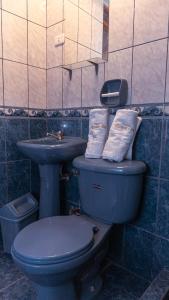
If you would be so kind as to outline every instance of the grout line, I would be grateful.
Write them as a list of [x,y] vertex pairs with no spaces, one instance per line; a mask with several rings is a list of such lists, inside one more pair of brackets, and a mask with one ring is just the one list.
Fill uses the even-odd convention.
[[133,48],[137,47],[152,43],[167,39],[168,39],[168,36],[164,36],[166,37],[159,38],[157,39],[144,42],[143,43],[135,44],[132,45],[127,47],[121,48],[111,51],[108,52],[108,54],[115,53],[119,51],[122,51],[135,47]]
[[128,224],[128,226],[136,229],[146,233],[156,238],[167,241],[169,242],[169,238],[167,238],[163,236],[161,236],[155,233],[156,232],[148,231],[148,230],[143,228],[143,227],[133,224]]
[[22,277],[14,281],[10,284],[5,287],[0,289],[0,292],[4,292],[4,291],[12,286],[22,280],[25,279],[25,276],[22,276]]
[[[27,105],[29,110],[29,95],[30,97],[29,92],[30,85],[29,82],[29,69],[28,64],[29,58],[28,54],[29,56],[28,51],[29,51],[28,46],[28,42],[29,42],[28,38],[29,30],[28,25],[29,27],[28,22],[27,20],[27,81],[28,95],[28,100],[27,98],[28,102]],[[26,2],[27,16],[28,19],[28,0]]]
[[[6,193],[7,201],[9,201],[9,194],[8,177],[8,173],[7,156],[7,121],[5,120],[4,132],[5,138],[5,159],[4,163],[5,165],[6,181],[7,181],[6,188]],[[5,87],[4,70],[4,60],[2,59],[2,81],[3,97],[3,106],[5,106]],[[2,9],[1,11],[1,32],[2,48],[2,57],[3,57],[4,48],[3,47],[4,42],[3,31],[3,26],[2,17],[3,19],[2,13]]]
[[83,93],[84,95],[83,82],[83,72],[84,68],[81,68],[81,105],[80,109],[83,109],[83,95],[84,97]]
[[133,0],[133,6],[134,4],[133,11],[133,28],[132,43],[132,56],[131,71],[131,84],[130,89],[131,87],[130,103],[129,102],[130,106],[132,104],[133,92],[133,76],[134,60],[134,44],[135,28],[135,0]]
[[[159,177],[158,182],[157,199],[156,211],[155,226],[155,230],[157,233],[158,229],[158,220],[160,200],[160,196],[161,178],[162,164],[163,146],[163,138],[165,131],[165,126],[167,126],[166,122],[164,118],[165,104],[166,95],[167,83],[167,77],[168,59],[168,39],[167,41],[166,58],[165,76],[164,96],[164,108],[163,113],[162,126],[161,130],[160,145],[160,151],[159,168]],[[169,33],[169,13],[168,15],[168,35]]]
[[66,20],[64,19],[61,20],[55,23],[48,26],[47,25],[47,29],[48,29],[63,22]]
[[111,260],[113,265],[119,268],[120,268],[125,271],[129,273],[135,277],[137,277],[137,278],[147,282],[150,283],[153,281],[143,278],[145,277],[140,276],[136,273],[135,273],[129,269],[128,269],[124,266],[121,265],[117,263],[113,260],[110,258],[110,260]]
[[[169,45],[169,39],[167,39],[167,45],[166,58],[166,62],[165,77],[165,81],[164,96],[164,106],[166,102],[166,98],[167,86],[167,82],[168,68],[168,62],[169,48],[168,50],[169,46],[168,43]],[[169,14],[168,16],[168,37],[169,35]]]
[[1,58],[0,56],[0,60],[1,59],[4,61],[6,61],[19,64],[26,66],[28,66],[39,69],[44,70],[46,70],[46,68],[33,65],[26,63],[22,63],[24,62],[17,61],[10,59],[6,58],[2,56]]
[[6,179],[7,182],[6,187],[6,191],[7,201],[9,201],[9,183],[8,185],[9,180],[7,179],[9,179],[8,172],[8,165],[7,160],[8,162],[7,153],[7,129],[8,123],[7,125],[7,120],[5,120],[5,162],[4,160],[5,165]]
[[[2,59],[2,88],[3,92],[2,90],[3,94],[3,107],[5,104],[4,93],[5,89],[4,88],[4,60]],[[1,12],[1,36],[2,46],[1,44],[2,48],[2,57],[3,59],[3,53],[4,52],[3,45],[3,28],[2,17],[3,19],[2,13],[2,9]]]
[[46,46],[45,44],[46,50],[46,65],[45,63],[46,69],[46,110],[48,106],[48,87],[47,82],[48,78],[47,69],[47,57],[48,59],[47,54],[47,0],[46,1]]
[[[78,41],[72,39],[66,36],[65,39],[66,39],[76,44],[78,45],[76,46],[80,45],[88,49],[89,50],[93,50],[91,47],[92,43],[91,45],[92,41],[92,26],[91,29],[91,34],[90,47],[83,44]],[[101,53],[96,50],[94,50],[96,53],[100,55],[101,54],[103,53]]]
[[27,21],[36,25],[43,28],[45,28],[47,27],[40,24],[29,19],[28,18],[28,5],[27,7],[26,18],[23,17],[12,12],[2,8],[0,8],[2,12],[4,12],[12,15],[21,19],[25,21]]
[[78,47],[79,43],[78,45],[79,37],[79,17],[80,19],[79,14],[79,0],[78,1],[78,9],[77,7],[78,11],[78,17],[77,15],[78,20],[77,33],[77,43],[76,48],[77,46],[77,53],[76,60],[78,63],[79,53],[79,45]]
[[[66,44],[62,45],[62,66],[60,66],[62,70],[62,97],[61,101],[62,99],[62,103],[61,105],[63,109],[64,105],[64,69],[62,68],[65,58],[65,45]],[[64,10],[65,5],[64,1],[66,0],[63,0],[62,10],[63,18],[65,13]],[[64,30],[64,25],[62,21],[62,34]]]
[[8,160],[4,162],[0,162],[0,164],[11,164],[20,162],[24,162],[27,161],[27,162],[31,160],[26,158],[24,159],[12,160]]
[[[78,4],[77,5],[73,2],[69,0],[66,1],[68,1],[80,10],[82,11],[97,21],[102,24],[104,24],[100,21],[101,20],[95,17],[97,16],[94,16],[91,12],[91,14],[87,11],[80,7],[79,6],[79,0],[78,0]],[[46,27],[49,28],[59,24],[60,23],[65,21],[65,20],[64,16],[62,20],[52,24]]]

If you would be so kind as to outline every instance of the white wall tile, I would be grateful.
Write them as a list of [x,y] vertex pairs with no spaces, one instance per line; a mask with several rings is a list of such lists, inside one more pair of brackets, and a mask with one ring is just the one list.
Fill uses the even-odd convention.
[[63,0],[56,1],[52,0],[47,0],[47,26],[50,26],[59,22],[63,20]]
[[70,2],[70,1],[65,0],[64,3],[64,20],[65,18],[64,25],[64,32],[66,37],[74,41],[77,41],[78,35],[78,7]]
[[128,94],[128,103],[130,103],[131,99],[131,82],[132,62],[132,49],[130,48],[128,49],[127,49],[108,54],[110,55],[109,56],[108,63],[106,63],[105,74],[106,80],[117,79],[126,79],[128,82],[129,93]]
[[65,70],[63,72],[63,107],[66,108],[77,107],[81,107],[81,69],[77,69],[72,71],[72,79],[70,80],[69,76],[69,72]]
[[47,66],[48,68],[57,66],[62,65],[63,61],[63,46],[61,45],[56,47],[55,44],[55,37],[63,32],[63,24],[61,23],[59,23],[47,29]]
[[168,21],[169,1],[167,0],[136,0],[135,3],[135,10],[134,39],[134,43],[136,44],[143,43],[149,41],[150,41],[164,37],[167,37],[168,33]]
[[27,17],[27,0],[15,0],[17,1],[11,0],[2,0],[2,8],[17,15],[22,17],[25,18]]
[[3,65],[4,63],[4,102],[6,106],[29,107],[28,106],[28,89],[27,70],[27,66],[26,66],[22,64],[8,61],[4,60]]
[[34,22],[43,26],[46,26],[46,0],[28,0],[28,19]]
[[81,45],[82,43],[82,45],[90,48],[91,46],[91,16],[85,12],[83,10],[79,9],[79,25],[78,40]]
[[92,18],[92,36],[91,49],[102,54],[103,38],[103,24],[96,20],[97,19]]
[[76,63],[78,59],[77,56],[77,50],[78,44],[77,43],[72,41],[68,39],[65,39],[64,50],[64,64],[66,65]]
[[95,67],[91,66],[83,68],[82,71],[82,106],[86,107],[95,106],[99,106],[101,105],[100,100],[100,92],[104,82],[104,64],[100,64],[99,67],[99,71],[97,76],[96,74]]
[[166,91],[165,102],[169,102],[169,52],[168,54],[167,68],[167,72],[166,85]]
[[103,0],[93,0],[92,7],[92,15],[100,21],[103,22]]
[[79,1],[80,0],[68,0],[71,2],[76,5],[78,5]]
[[63,69],[61,68],[53,68],[47,71],[47,108],[50,109],[62,108],[62,75]]
[[166,62],[167,46],[167,40],[161,40],[161,41],[145,44],[134,48],[133,67],[133,77],[132,100],[133,104],[164,102],[165,75]]
[[92,10],[92,0],[79,0],[79,7],[84,10],[90,14],[91,14]]
[[46,29],[42,27],[31,22],[29,22],[28,25],[28,63],[31,65],[39,67],[46,68]]
[[79,44],[78,45],[78,60],[79,62],[84,61],[90,59],[90,55],[91,51],[90,49]]
[[27,21],[11,14],[3,11],[2,17],[3,43],[3,48],[4,58],[20,62],[27,63]]
[[1,32],[2,27],[1,26],[2,26],[1,21],[1,14],[0,12],[0,57],[2,57],[2,30]]
[[29,67],[29,107],[32,108],[38,108],[42,109],[46,108],[46,70],[39,69],[34,67]]
[[109,50],[110,52],[118,49],[122,49],[128,47],[132,45],[133,37],[133,26],[134,4],[134,0],[119,0],[117,1],[110,1],[109,12]]

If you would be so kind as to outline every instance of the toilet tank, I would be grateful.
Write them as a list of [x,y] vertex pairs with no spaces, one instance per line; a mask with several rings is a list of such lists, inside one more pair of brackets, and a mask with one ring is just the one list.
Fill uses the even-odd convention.
[[82,213],[88,214],[87,215],[104,223],[111,224],[115,223],[119,224],[128,222],[132,220],[136,217],[138,210],[142,193],[143,183],[143,177],[146,170],[146,165],[141,161],[130,161],[126,160],[120,163],[111,162],[100,159],[86,159],[83,155],[74,159],[73,164],[79,171],[79,178],[78,176],[79,184]]

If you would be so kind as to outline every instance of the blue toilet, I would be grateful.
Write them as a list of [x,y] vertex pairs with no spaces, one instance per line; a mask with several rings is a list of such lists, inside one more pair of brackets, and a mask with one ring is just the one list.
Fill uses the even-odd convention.
[[108,248],[109,235],[114,224],[126,223],[136,217],[142,192],[143,177],[146,167],[144,163],[140,161],[126,161],[119,163],[108,162],[101,159],[85,159],[83,155],[74,159],[73,164],[79,171],[79,185],[82,211],[83,215],[57,216],[45,218],[33,223],[25,228],[17,235],[12,248],[12,255],[15,262],[22,271],[35,285],[38,300],[89,300],[94,298],[101,288],[102,282],[99,272],[101,264],[107,252]]

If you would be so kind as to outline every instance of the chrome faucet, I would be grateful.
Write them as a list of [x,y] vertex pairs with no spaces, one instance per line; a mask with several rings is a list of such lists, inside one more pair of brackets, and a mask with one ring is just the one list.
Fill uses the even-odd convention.
[[64,138],[64,134],[63,131],[59,130],[61,131],[54,132],[52,131],[51,133],[47,132],[46,136],[50,136],[56,138],[58,140],[62,140]]

